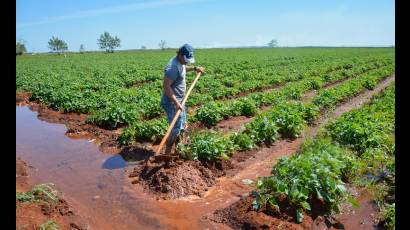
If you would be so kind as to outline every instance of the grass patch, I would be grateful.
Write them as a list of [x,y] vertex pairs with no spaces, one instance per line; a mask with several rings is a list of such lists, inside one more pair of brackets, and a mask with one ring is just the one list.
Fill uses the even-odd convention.
[[39,230],[58,230],[59,228],[58,224],[54,221],[52,220],[51,220],[47,221],[48,222],[42,224],[41,226],[40,224]]
[[58,192],[51,187],[52,184],[40,184],[34,187],[30,190],[31,191],[19,193],[21,192],[16,192],[16,200],[23,202],[37,203],[40,202],[54,202],[58,201],[57,193]]

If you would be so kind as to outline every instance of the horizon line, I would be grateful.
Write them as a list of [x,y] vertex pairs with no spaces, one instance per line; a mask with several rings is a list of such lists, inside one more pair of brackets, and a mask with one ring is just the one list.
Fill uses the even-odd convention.
[[[267,48],[271,49],[280,48],[393,48],[395,47],[394,43],[393,45],[377,45],[365,46],[361,45],[355,46],[338,45],[338,46],[317,45],[313,45],[291,46],[279,46],[275,47],[263,46],[231,46],[211,47],[199,47],[194,49],[198,49],[202,50],[207,49],[228,49],[249,48]],[[135,48],[133,49],[119,49],[114,51],[117,52],[138,51],[151,50],[162,50],[159,48],[149,48],[143,49],[139,48]],[[41,54],[49,54],[54,53],[56,52],[48,51],[43,51],[39,52],[33,51],[35,52],[26,52],[26,54],[30,54],[34,53]],[[105,53],[107,51],[101,50],[87,50],[82,52],[86,53],[97,52]],[[167,47],[169,48],[165,48],[165,50],[177,49],[180,47]],[[67,53],[81,53],[78,51],[69,51],[71,50],[64,52]]]

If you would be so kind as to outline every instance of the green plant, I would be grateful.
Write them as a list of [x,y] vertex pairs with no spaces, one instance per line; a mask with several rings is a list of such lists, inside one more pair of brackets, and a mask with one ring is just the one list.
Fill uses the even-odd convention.
[[106,127],[111,128],[116,127],[120,124],[129,124],[134,122],[139,118],[136,116],[138,113],[135,106],[131,104],[115,104],[117,105],[110,106],[102,110],[97,111],[88,117],[87,121],[102,127]]
[[207,104],[198,109],[196,114],[195,115],[198,120],[205,124],[213,126],[217,124],[217,122],[221,121],[223,119],[223,115],[221,114],[222,106],[221,104],[215,103],[210,103],[208,104]]
[[40,224],[39,230],[58,230],[59,228],[58,224],[53,220],[51,220],[47,221],[48,222],[42,224],[41,226]]
[[303,211],[311,211],[311,203],[312,199],[317,199],[323,202],[325,209],[329,212],[339,210],[339,206],[342,201],[346,200],[349,196],[342,180],[343,175],[351,170],[354,164],[354,155],[348,153],[342,149],[333,145],[329,139],[315,139],[305,142],[301,149],[301,153],[290,158],[286,157],[281,158],[277,164],[273,167],[271,175],[262,179],[257,182],[257,196],[253,204],[253,208],[258,209],[266,205],[279,210],[279,202],[283,202],[282,197],[296,209],[295,218],[297,222],[301,222],[303,218]]
[[321,88],[323,85],[323,81],[322,83],[321,79],[316,78],[311,80],[307,83],[310,84],[307,86],[311,89],[317,90]]
[[351,147],[361,153],[365,152],[368,149],[381,148],[390,153],[395,141],[391,138],[391,134],[394,130],[394,120],[395,122],[394,114],[395,108],[394,91],[394,87],[390,87],[374,99],[371,104],[360,109],[357,109],[345,114],[339,119],[327,125],[328,134],[332,136],[333,139],[344,145]]
[[304,114],[301,108],[302,104],[296,103],[288,103],[280,105],[276,108],[268,112],[267,115],[276,125],[279,128],[278,131],[282,136],[287,137],[293,138],[298,137],[305,125]]
[[191,138],[190,137],[190,142],[186,145],[179,144],[177,147],[179,153],[184,157],[189,159],[200,160],[213,160],[221,158],[228,159],[229,155],[233,153],[234,149],[234,143],[228,138],[213,132],[204,132],[196,134]]
[[239,151],[251,150],[252,149],[255,147],[255,144],[253,140],[250,136],[243,133],[237,133],[235,132],[234,134],[230,136],[230,137],[232,141],[235,145],[235,149],[236,149]]
[[22,202],[42,202],[40,201],[49,202],[56,202],[58,199],[57,194],[56,196],[57,191],[52,189],[51,184],[41,184],[34,186],[30,191],[21,193],[20,192],[16,192],[16,199]]
[[137,122],[126,128],[122,131],[118,139],[121,144],[126,145],[124,144],[129,144],[138,139],[141,140],[155,141],[158,140],[163,137],[163,136],[167,130],[168,124],[167,120],[164,117],[163,119],[157,120],[151,120],[147,122],[143,123],[141,123]]
[[254,142],[259,144],[262,143],[272,143],[277,140],[279,136],[278,133],[279,128],[276,125],[273,121],[268,119],[268,117],[262,116],[257,116],[259,117],[255,118],[252,122],[245,125],[245,129],[244,134],[247,134],[250,138],[254,140]]
[[246,99],[242,99],[241,101],[240,99],[241,105],[240,104],[241,110],[241,114],[247,116],[252,116],[256,114],[256,109],[257,109],[256,105],[252,100]]
[[306,122],[310,124],[312,123],[318,118],[320,110],[316,105],[312,104],[303,104],[300,106],[300,110],[303,114],[303,118]]
[[295,87],[291,86],[293,87],[289,87],[285,89],[284,94],[287,98],[297,100],[301,99],[303,91],[302,90],[300,87],[294,86]]
[[394,203],[390,205],[386,205],[385,208],[384,206],[381,212],[383,217],[382,221],[384,222],[384,227],[385,227],[390,230],[394,230],[395,228],[395,203]]
[[373,90],[377,84],[377,81],[373,79],[366,79],[364,83],[365,88],[370,89],[368,90]]

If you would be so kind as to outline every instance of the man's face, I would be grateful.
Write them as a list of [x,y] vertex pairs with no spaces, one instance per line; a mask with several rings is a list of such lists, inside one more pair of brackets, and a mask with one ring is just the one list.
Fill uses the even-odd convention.
[[178,55],[178,60],[179,60],[181,64],[186,65],[187,63],[184,58],[182,54],[180,52]]

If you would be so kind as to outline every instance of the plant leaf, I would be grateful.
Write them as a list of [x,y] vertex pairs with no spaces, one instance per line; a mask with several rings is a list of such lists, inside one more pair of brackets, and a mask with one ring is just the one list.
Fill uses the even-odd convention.
[[360,208],[360,206],[357,200],[351,197],[348,197],[348,202],[355,208]]
[[303,215],[303,211],[301,209],[297,209],[296,212],[296,220],[299,224],[300,223],[302,222],[304,217]]

